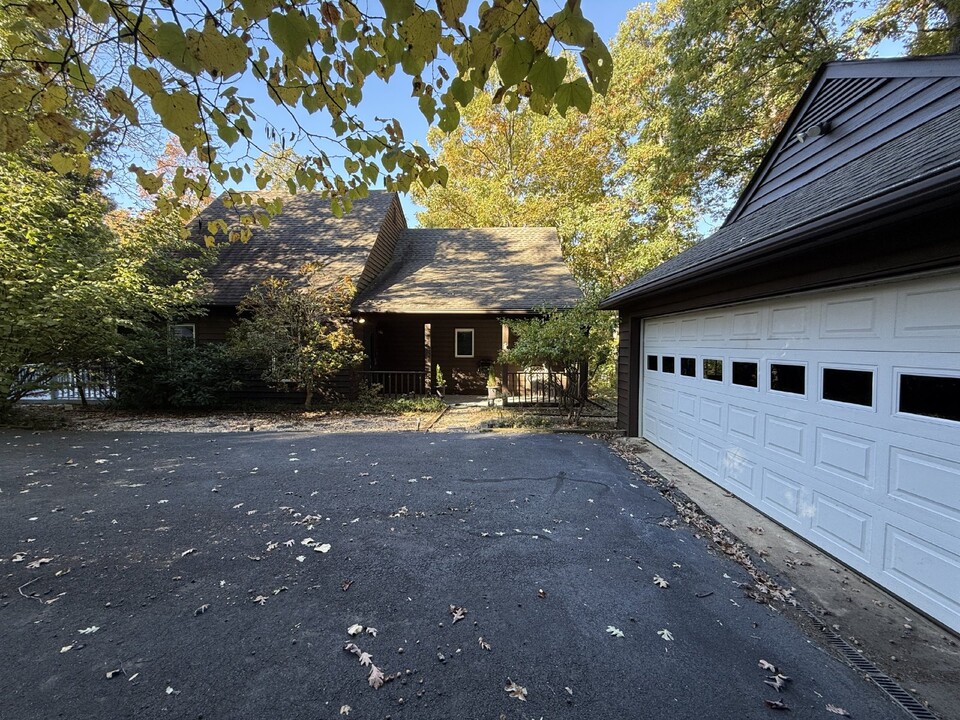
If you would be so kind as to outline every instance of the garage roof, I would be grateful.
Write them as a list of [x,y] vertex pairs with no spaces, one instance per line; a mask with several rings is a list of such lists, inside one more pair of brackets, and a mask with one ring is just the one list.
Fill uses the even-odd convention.
[[[821,68],[723,226],[713,234],[607,297],[601,306],[609,309],[621,307],[680,280],[691,281],[773,248],[780,249],[803,242],[812,228],[825,229],[868,205],[875,214],[884,211],[883,197],[899,196],[920,185],[956,183],[960,163],[960,57],[830,63]],[[803,149],[795,135],[812,122],[823,123],[826,137],[817,137]],[[823,94],[846,83],[845,100],[824,111]],[[830,120],[840,125],[831,137]],[[862,82],[878,78],[891,82]],[[845,110],[850,120],[842,120]]]

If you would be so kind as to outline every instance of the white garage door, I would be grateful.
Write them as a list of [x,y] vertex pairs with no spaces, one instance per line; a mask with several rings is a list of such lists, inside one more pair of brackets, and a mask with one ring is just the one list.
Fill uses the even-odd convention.
[[645,320],[641,366],[642,435],[691,467],[952,628],[960,630],[960,274],[813,293]]

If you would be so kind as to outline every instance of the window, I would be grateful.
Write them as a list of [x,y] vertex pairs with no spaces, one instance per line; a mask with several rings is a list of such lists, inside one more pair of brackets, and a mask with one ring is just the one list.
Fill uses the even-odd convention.
[[658,355],[647,355],[647,369],[651,371],[656,371],[658,368]]
[[709,380],[722,382],[723,378],[723,361],[720,359],[703,359],[703,378]]
[[672,356],[663,356],[661,359],[661,368],[664,373],[675,373],[675,358]]
[[172,331],[175,338],[186,340],[191,342],[195,342],[196,330],[195,324],[177,324],[173,326]]
[[682,376],[695,377],[696,375],[696,363],[695,358],[682,357],[681,360],[681,367],[680,371]]
[[733,361],[732,364],[732,384],[754,388],[758,387],[758,364],[754,362]]
[[873,406],[873,371],[841,369],[837,368],[823,368],[821,393],[822,399],[832,401],[869,407]]
[[805,395],[805,366],[801,365],[779,364],[771,364],[770,369],[770,389],[775,391],[793,394]]
[[461,329],[459,328],[455,330],[455,357],[462,358],[470,358],[474,357],[474,329]]
[[899,412],[955,421],[960,421],[960,377],[953,377],[929,375],[901,374],[899,380]]

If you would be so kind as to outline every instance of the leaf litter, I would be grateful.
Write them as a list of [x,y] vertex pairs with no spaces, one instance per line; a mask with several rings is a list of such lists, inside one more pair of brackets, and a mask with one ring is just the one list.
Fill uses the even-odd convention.
[[511,697],[522,701],[526,701],[528,692],[526,687],[520,685],[513,681],[508,676],[507,680],[507,684],[504,688],[504,691]]

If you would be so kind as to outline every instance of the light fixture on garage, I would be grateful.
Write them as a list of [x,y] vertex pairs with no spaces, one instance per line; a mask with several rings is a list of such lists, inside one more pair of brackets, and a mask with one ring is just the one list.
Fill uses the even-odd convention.
[[815,138],[828,133],[830,129],[829,121],[824,121],[812,125],[803,130],[800,131],[794,136],[798,143],[802,143],[809,139]]

